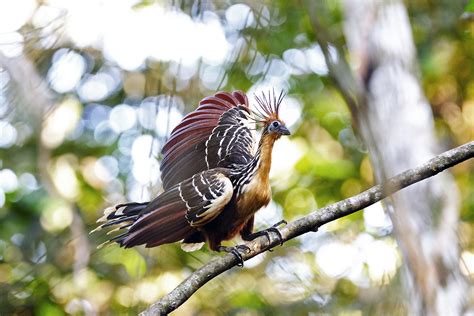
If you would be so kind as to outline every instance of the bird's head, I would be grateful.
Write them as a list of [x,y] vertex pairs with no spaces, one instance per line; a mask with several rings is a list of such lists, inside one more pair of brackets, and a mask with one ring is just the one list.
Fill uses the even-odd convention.
[[291,133],[282,121],[278,119],[276,119],[269,122],[265,125],[265,132],[277,138],[281,137],[283,135],[290,135]]
[[290,135],[290,131],[285,125],[285,124],[279,117],[279,109],[285,95],[283,91],[281,91],[278,97],[273,89],[272,93],[270,90],[266,95],[263,91],[261,96],[255,95],[255,98],[258,104],[256,108],[253,112],[256,117],[256,121],[263,126],[263,132],[262,137],[269,137],[274,139],[278,139],[283,135]]

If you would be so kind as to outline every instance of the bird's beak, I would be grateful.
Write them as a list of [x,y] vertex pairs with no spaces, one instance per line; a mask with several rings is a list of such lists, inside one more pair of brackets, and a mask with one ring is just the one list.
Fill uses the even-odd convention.
[[291,135],[291,134],[287,127],[286,127],[282,125],[278,128],[278,133],[282,135]]

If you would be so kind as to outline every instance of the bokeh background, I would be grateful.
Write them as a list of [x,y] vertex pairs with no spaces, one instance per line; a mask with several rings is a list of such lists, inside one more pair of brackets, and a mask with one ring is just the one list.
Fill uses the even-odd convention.
[[[265,228],[281,219],[292,220],[330,203],[353,195],[375,184],[366,148],[353,131],[350,110],[328,76],[328,69],[312,28],[304,2],[291,1],[236,2],[232,1],[44,0],[4,0],[0,2],[0,314],[43,315],[86,314],[136,314],[168,292],[199,266],[217,255],[206,250],[186,254],[176,245],[166,245],[156,249],[137,248],[124,250],[114,245],[100,249],[95,248],[107,238],[101,233],[89,235],[104,207],[125,201],[146,201],[160,192],[160,150],[172,128],[206,96],[218,90],[244,90],[250,95],[273,88],[288,91],[281,114],[294,135],[276,143],[272,168],[273,202],[257,214],[257,228]],[[324,314],[353,315],[407,313],[400,278],[401,255],[392,233],[392,223],[379,202],[365,210],[323,226],[318,233],[307,234],[247,262],[244,269],[235,268],[207,284],[177,311],[175,315],[248,315],[275,314],[285,315]],[[413,1],[406,4],[417,50],[422,85],[434,112],[437,135],[445,150],[474,139],[474,23],[463,1]],[[459,229],[462,274],[472,283],[474,276],[474,167],[472,161],[451,169],[460,191],[461,211]],[[327,1],[328,13],[322,26],[337,33],[343,18],[339,1]],[[474,306],[472,285],[467,293],[470,309]]]

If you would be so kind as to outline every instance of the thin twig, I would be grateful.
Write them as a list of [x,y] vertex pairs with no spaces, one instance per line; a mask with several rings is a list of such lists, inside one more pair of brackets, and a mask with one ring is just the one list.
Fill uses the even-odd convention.
[[[360,105],[364,103],[364,93],[345,56],[343,48],[337,44],[333,36],[329,35],[327,28],[322,27],[317,12],[325,11],[325,6],[324,2],[314,1],[306,1],[309,20],[313,30],[314,38],[319,45],[323,54],[330,76],[335,84],[339,89],[349,108],[354,118],[358,114]],[[331,51],[331,47],[336,55],[337,56],[332,56]]]
[[[283,241],[287,241],[303,234],[314,231],[322,225],[353,213],[373,204],[394,193],[410,185],[435,175],[444,170],[469,159],[474,157],[474,141],[440,154],[421,166],[408,170],[389,179],[383,184],[376,185],[369,189],[357,195],[322,208],[304,217],[289,223],[280,230]],[[189,276],[171,292],[150,306],[147,310],[143,311],[140,315],[163,315],[174,311],[188,299],[200,288],[215,277],[237,265],[238,259],[232,254],[227,254],[215,258],[194,272]],[[272,235],[270,244],[265,236],[260,237],[251,242],[245,244],[251,250],[247,253],[241,253],[243,259],[247,260],[280,244],[279,239]]]

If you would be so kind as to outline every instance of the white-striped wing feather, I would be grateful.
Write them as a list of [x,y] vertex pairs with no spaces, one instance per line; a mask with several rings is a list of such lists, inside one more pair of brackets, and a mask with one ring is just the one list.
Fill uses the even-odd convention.
[[185,181],[181,182],[178,186],[179,193],[182,200],[186,205],[187,211],[186,218],[190,225],[194,227],[202,226],[208,223],[218,216],[231,199],[233,194],[233,186],[230,179],[218,169],[212,169],[197,174]]

